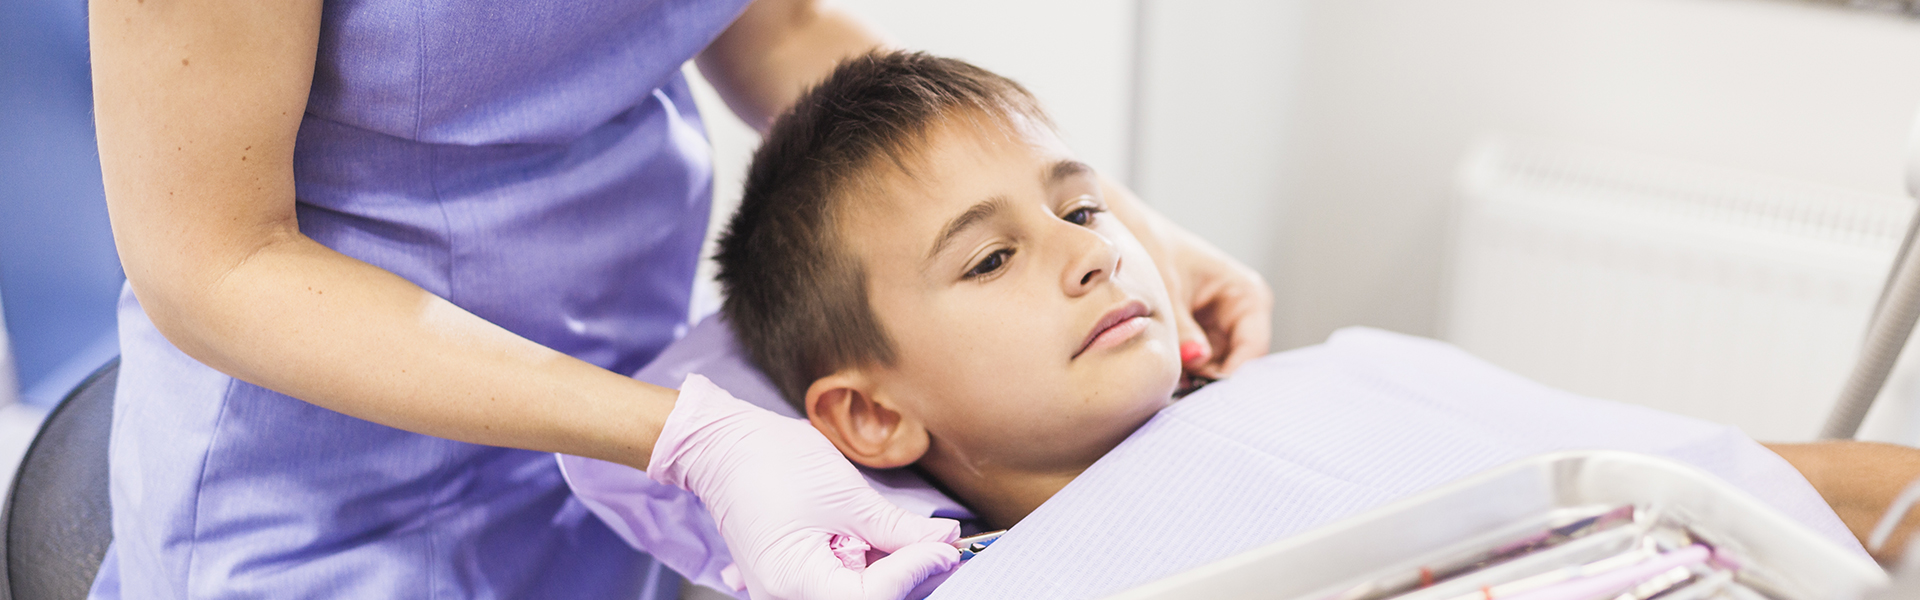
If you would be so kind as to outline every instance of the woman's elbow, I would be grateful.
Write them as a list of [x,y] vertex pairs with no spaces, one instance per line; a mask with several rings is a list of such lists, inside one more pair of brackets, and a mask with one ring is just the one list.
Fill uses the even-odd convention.
[[148,250],[144,256],[128,256],[128,248],[122,247],[122,265],[133,293],[144,313],[158,331],[177,348],[197,360],[226,372],[223,358],[247,330],[249,302],[244,301],[253,279],[259,278],[256,259],[279,244],[263,243],[237,247],[230,245],[214,251],[173,248],[159,251]]

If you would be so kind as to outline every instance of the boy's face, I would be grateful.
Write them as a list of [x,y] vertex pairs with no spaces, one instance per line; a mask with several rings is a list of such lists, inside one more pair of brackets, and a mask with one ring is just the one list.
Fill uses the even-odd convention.
[[871,307],[896,347],[892,366],[869,368],[876,397],[927,430],[931,448],[964,467],[1041,471],[1085,468],[1168,403],[1180,372],[1177,335],[1167,291],[1150,257],[1126,226],[1109,211],[1098,176],[1073,156],[1050,130],[1033,122],[1004,124],[997,119],[972,114],[934,125],[907,164],[911,174],[890,167],[841,214],[840,234],[864,269]]

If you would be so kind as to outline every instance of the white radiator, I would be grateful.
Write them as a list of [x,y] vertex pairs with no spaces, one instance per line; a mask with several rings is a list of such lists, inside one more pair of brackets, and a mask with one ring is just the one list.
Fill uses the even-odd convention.
[[[1469,152],[1461,171],[1441,319],[1443,337],[1497,364],[1547,384],[1592,396],[1630,402],[1740,426],[1755,439],[1808,440],[1818,431],[1858,350],[1862,333],[1912,209],[1912,201],[1636,155],[1511,140],[1488,140]],[[1914,377],[1897,374],[1884,397],[1913,393]],[[1892,424],[1903,437],[1913,428]],[[1907,419],[1876,414],[1875,421]]]

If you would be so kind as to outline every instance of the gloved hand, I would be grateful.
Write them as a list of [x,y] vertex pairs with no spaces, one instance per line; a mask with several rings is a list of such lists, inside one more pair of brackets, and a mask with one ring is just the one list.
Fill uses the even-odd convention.
[[[898,600],[929,576],[945,572],[959,562],[959,552],[950,544],[959,537],[957,521],[912,516],[882,499],[830,442],[804,421],[783,417],[736,399],[700,375],[688,376],[652,453],[647,472],[654,481],[688,490],[705,502],[735,560],[742,584],[754,599],[807,600]],[[851,538],[888,555],[868,565],[847,553]]]

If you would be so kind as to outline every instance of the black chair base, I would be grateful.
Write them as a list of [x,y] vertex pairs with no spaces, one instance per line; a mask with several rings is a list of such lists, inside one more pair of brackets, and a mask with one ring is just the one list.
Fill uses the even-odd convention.
[[0,600],[78,600],[86,598],[112,538],[109,494],[108,448],[119,361],[118,357],[94,372],[51,411],[21,462],[0,514],[0,561]]

